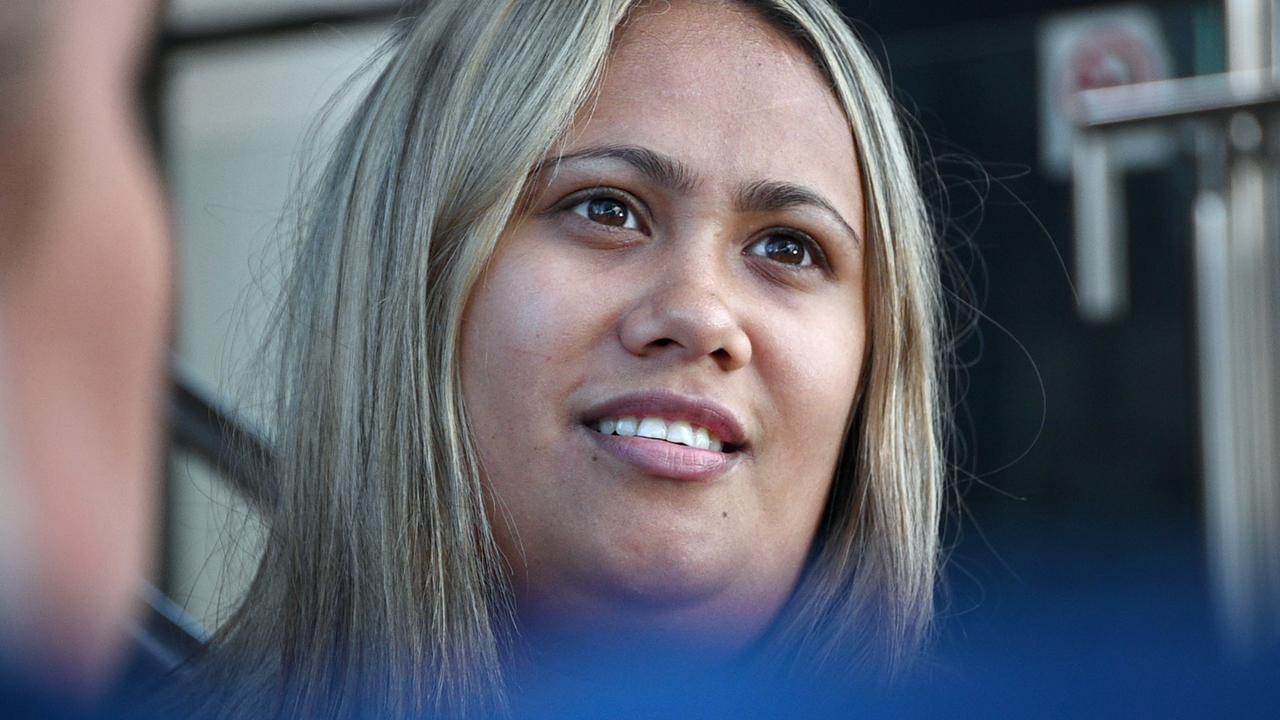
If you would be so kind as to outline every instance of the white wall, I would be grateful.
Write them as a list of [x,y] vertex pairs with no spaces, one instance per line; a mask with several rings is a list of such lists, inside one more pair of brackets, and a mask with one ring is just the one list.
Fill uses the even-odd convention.
[[395,0],[170,0],[168,11],[167,24],[170,28],[195,29],[236,25],[246,22],[269,20],[293,17],[305,17],[313,13],[392,7],[396,6]]
[[[278,228],[302,159],[303,139],[322,107],[378,44],[385,27],[368,25],[340,30],[329,28],[288,35],[266,42],[234,43],[179,52],[167,60],[163,106],[164,162],[175,225],[178,265],[177,355],[188,371],[226,403],[260,422],[259,403],[247,390],[249,379],[263,374],[253,363],[270,303],[274,301],[287,258],[282,258]],[[256,522],[243,522],[248,507],[219,483],[202,463],[175,456],[171,481],[173,514],[169,517],[174,539],[171,589],[176,600],[211,628],[238,596],[252,566],[252,555],[227,560],[228,537],[243,549],[256,547]],[[194,13],[200,6],[243,7],[281,3],[256,3],[246,0],[200,1],[175,2],[175,11]],[[344,109],[364,85],[358,85],[338,107]]]

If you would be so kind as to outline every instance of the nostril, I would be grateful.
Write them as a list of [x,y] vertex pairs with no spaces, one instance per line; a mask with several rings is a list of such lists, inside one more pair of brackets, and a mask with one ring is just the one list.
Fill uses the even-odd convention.
[[677,344],[673,339],[669,338],[661,338],[652,342],[651,344],[657,347],[665,347]]

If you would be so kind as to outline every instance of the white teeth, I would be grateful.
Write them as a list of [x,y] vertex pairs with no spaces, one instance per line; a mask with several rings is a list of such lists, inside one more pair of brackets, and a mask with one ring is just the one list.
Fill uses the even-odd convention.
[[678,420],[667,425],[667,442],[674,442],[680,445],[686,445],[690,447],[694,447],[694,427],[683,420]]
[[694,446],[694,434],[690,424],[682,421],[676,421],[668,424],[666,432],[666,441],[689,446]]
[[662,440],[666,440],[668,428],[667,424],[664,420],[657,418],[645,418],[640,421],[636,434],[636,436]]
[[626,417],[603,419],[597,422],[594,428],[599,432],[606,435],[614,434],[625,437],[640,437],[661,440],[694,448],[719,452],[723,452],[723,443],[716,435],[703,427],[696,426],[686,421],[669,421],[658,417],[650,417],[638,418],[630,416]]
[[694,432],[692,447],[705,450],[710,449],[710,445],[709,432],[704,428],[699,427]]
[[624,417],[617,420],[614,432],[620,436],[628,437],[635,436],[637,432],[638,422],[636,418],[632,417]]

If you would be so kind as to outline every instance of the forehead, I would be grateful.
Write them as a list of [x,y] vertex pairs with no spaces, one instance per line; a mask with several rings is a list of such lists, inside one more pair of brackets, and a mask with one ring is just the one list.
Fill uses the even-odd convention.
[[832,199],[842,213],[861,226],[862,208],[855,146],[848,122],[827,81],[800,46],[752,10],[733,2],[693,1],[641,4],[625,22],[598,91],[580,114],[566,151],[604,143],[641,145],[678,158],[714,188],[765,179],[794,182],[814,187]]

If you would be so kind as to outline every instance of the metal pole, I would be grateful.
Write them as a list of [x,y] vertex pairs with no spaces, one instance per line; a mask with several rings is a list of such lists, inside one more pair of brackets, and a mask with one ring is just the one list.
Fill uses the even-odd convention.
[[1073,146],[1073,164],[1074,218],[1077,238],[1075,263],[1079,311],[1087,321],[1106,322],[1118,318],[1128,310],[1126,207],[1122,181],[1114,165],[1105,132],[1081,131]]
[[1250,70],[1272,67],[1275,57],[1273,49],[1274,33],[1272,22],[1274,18],[1274,0],[1226,0],[1227,62],[1229,71]]
[[1229,217],[1226,202],[1221,193],[1211,188],[1200,191],[1194,210],[1194,253],[1201,437],[1204,472],[1206,536],[1210,560],[1209,567],[1220,625],[1231,630],[1228,637],[1235,638],[1248,623],[1247,613],[1241,612],[1248,606],[1249,584],[1245,573],[1247,549],[1238,542],[1241,519],[1235,445],[1236,429],[1233,390],[1233,345],[1231,339],[1231,282],[1228,254]]
[[[1231,399],[1221,409],[1227,416],[1205,416],[1202,423],[1205,450],[1206,514],[1213,576],[1219,580],[1215,594],[1229,644],[1238,656],[1247,658],[1280,635],[1280,492],[1276,487],[1280,458],[1274,436],[1277,425],[1277,346],[1280,342],[1277,308],[1276,198],[1277,180],[1274,161],[1268,155],[1268,133],[1265,120],[1249,110],[1233,114],[1225,127],[1230,163],[1225,204],[1228,218],[1225,234],[1211,227],[1213,210],[1204,205],[1205,217],[1198,218],[1198,242],[1205,243],[1202,272],[1209,272],[1214,264],[1224,262],[1229,283],[1225,294],[1227,314],[1225,330],[1202,328],[1202,342],[1225,342]],[[1227,0],[1228,69],[1233,72],[1272,70],[1276,55],[1273,46],[1273,3],[1269,0]],[[1202,367],[1204,384],[1221,382],[1208,374],[1223,372],[1220,366]],[[1226,446],[1217,422],[1229,427],[1233,436]],[[1225,251],[1208,248],[1216,231]],[[1202,348],[1202,358],[1206,358],[1215,348]],[[1205,298],[1202,306],[1217,299]]]
[[1108,138],[1128,127],[1197,124],[1200,190],[1195,209],[1195,252],[1206,539],[1213,594],[1227,645],[1244,660],[1280,641],[1280,420],[1280,104],[1280,11],[1275,0],[1226,0],[1229,73],[1081,92],[1075,155],[1077,266],[1082,315],[1093,320],[1113,319],[1126,306],[1124,209],[1115,158],[1108,151]]

